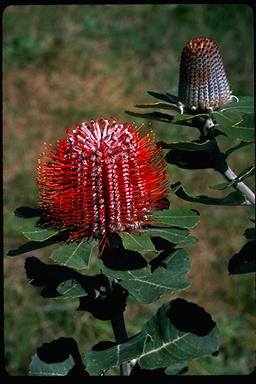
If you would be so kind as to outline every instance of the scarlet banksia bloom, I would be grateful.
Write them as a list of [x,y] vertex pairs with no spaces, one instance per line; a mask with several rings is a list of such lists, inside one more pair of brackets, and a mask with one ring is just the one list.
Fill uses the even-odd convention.
[[179,86],[178,95],[179,100],[187,110],[207,111],[219,109],[224,104],[230,101],[232,97],[231,93],[225,72],[221,55],[217,45],[212,39],[204,37],[197,37],[199,38],[194,38],[187,42],[181,54]]
[[67,138],[58,141],[56,146],[47,145],[46,151],[42,153],[39,160],[38,172],[39,202],[42,210],[52,224],[61,229],[68,229],[70,233],[69,241],[84,236],[88,237],[101,238],[112,232],[133,231],[150,222],[151,212],[155,209],[161,209],[161,200],[168,194],[168,184],[166,164],[161,150],[155,143],[152,131],[142,134],[139,129],[131,122],[120,123],[115,118],[105,119],[100,117],[93,121],[79,124],[73,129],[66,130]]

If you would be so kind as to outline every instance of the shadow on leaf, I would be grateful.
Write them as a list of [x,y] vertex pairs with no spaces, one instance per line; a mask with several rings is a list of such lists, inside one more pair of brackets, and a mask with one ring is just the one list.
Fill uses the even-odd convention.
[[230,260],[228,264],[228,270],[230,274],[240,274],[254,272],[256,271],[256,267],[255,248],[256,242],[254,241],[250,241],[245,244],[238,253],[233,256]]
[[113,281],[111,291],[108,286],[107,278],[105,275],[101,275],[103,279],[106,279],[104,283],[102,281],[102,287],[105,287],[105,291],[101,290],[100,294],[93,298],[89,296],[80,298],[80,304],[78,310],[84,310],[92,313],[95,318],[102,320],[110,320],[121,312],[125,311],[126,306],[126,302],[128,295],[128,291],[121,287],[118,283]]
[[110,269],[115,270],[123,271],[132,270],[143,268],[147,266],[147,263],[143,257],[138,252],[124,249],[120,249],[106,248],[102,254],[101,258],[105,266]]
[[76,341],[74,339],[65,337],[60,337],[60,338],[49,343],[45,343],[37,349],[37,354],[40,359],[44,362],[48,364],[57,363],[65,361],[71,355],[73,358],[75,364],[72,369],[68,372],[67,376],[80,375],[89,376],[88,372],[86,372],[85,368],[82,361]]
[[205,336],[215,327],[216,323],[212,320],[211,315],[206,312],[203,308],[193,303],[187,302],[186,300],[178,298],[170,302],[170,308],[167,313],[168,316],[174,326],[179,330],[185,332],[190,332],[195,334],[199,336]]
[[42,248],[64,241],[68,239],[68,232],[61,232],[61,233],[54,236],[46,240],[42,241],[30,241],[22,245],[16,249],[15,249],[8,251],[7,255],[10,256],[18,256],[18,255],[33,251],[34,250]]
[[[121,287],[118,283],[113,281],[111,289],[108,277],[103,274],[99,274],[94,276],[89,276],[83,275],[65,266],[46,264],[34,257],[26,258],[25,265],[26,275],[31,284],[38,287],[44,286],[41,292],[41,297],[49,298],[65,296],[65,289],[62,294],[59,289],[61,284],[65,282],[69,282],[72,284],[68,288],[69,298],[75,298],[79,297],[80,303],[77,309],[87,311],[93,314],[96,318],[104,320],[109,320],[118,313],[124,311],[126,306],[126,301],[128,294],[127,290]],[[79,295],[75,290],[78,284],[80,287]],[[74,289],[74,296],[70,293],[72,288]]]

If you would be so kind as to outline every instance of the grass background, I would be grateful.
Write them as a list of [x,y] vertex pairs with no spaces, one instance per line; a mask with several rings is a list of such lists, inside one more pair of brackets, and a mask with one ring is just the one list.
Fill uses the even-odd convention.
[[[151,5],[43,5],[9,6],[3,13],[3,116],[4,122],[3,145],[4,185],[4,254],[25,242],[20,232],[24,223],[12,214],[17,206],[37,206],[37,188],[35,180],[37,157],[45,141],[54,143],[57,139],[65,137],[65,130],[81,120],[91,120],[99,115],[108,116],[114,115],[121,120],[131,119],[125,114],[125,110],[132,109],[134,104],[153,101],[146,93],[147,89],[163,92],[177,87],[181,51],[187,40],[197,36],[212,37],[220,47],[231,88],[235,95],[253,95],[253,12],[247,5]],[[191,269],[188,276],[192,286],[178,295],[203,306],[210,313],[220,329],[221,344],[220,353],[217,357],[208,357],[191,362],[188,374],[246,374],[252,371],[254,363],[253,352],[254,348],[253,331],[256,326],[253,308],[254,279],[252,275],[228,276],[227,263],[231,256],[240,249],[243,240],[242,235],[247,223],[247,211],[241,207],[215,207],[196,204],[192,207],[201,210],[201,224],[191,232],[199,238],[199,243],[190,249]],[[4,292],[5,312],[4,335],[6,369],[10,375],[26,375],[30,360],[40,342],[50,341],[61,336],[74,337],[78,342],[82,354],[99,341],[113,339],[110,323],[96,320],[89,314],[74,311],[78,302],[41,299],[37,289],[28,285],[24,271],[24,261],[27,256],[37,256],[47,263],[51,248],[46,248],[13,258],[4,257]],[[222,181],[221,177],[210,170],[200,171],[186,171],[169,165],[171,183],[180,180],[192,194],[214,194],[207,186]],[[130,297],[125,315],[129,335],[135,334],[161,303],[171,299],[166,296],[156,303],[147,306],[138,304]],[[246,146],[230,158],[231,165],[237,173],[252,163],[253,150]],[[153,123],[159,138],[164,138],[168,129],[172,129],[172,141],[190,139],[191,132],[162,123]],[[173,196],[171,202],[172,206],[192,206]],[[134,122],[141,123],[139,119],[133,118]],[[223,146],[230,144],[223,139]]]

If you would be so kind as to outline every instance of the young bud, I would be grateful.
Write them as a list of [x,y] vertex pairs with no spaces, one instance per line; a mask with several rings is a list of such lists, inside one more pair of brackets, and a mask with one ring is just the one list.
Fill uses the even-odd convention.
[[179,82],[178,99],[188,111],[206,112],[218,109],[224,104],[230,101],[231,97],[231,93],[225,72],[223,62],[218,47],[212,39],[203,37],[194,38],[187,42],[182,52],[180,64],[180,75]]

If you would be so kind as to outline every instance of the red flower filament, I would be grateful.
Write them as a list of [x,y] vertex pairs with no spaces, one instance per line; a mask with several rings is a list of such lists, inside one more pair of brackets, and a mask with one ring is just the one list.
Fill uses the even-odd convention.
[[109,232],[133,231],[150,222],[152,210],[161,208],[158,201],[167,196],[168,190],[167,170],[161,149],[156,145],[151,131],[142,136],[134,124],[127,122],[121,124],[115,118],[105,119],[100,117],[89,124],[85,123],[79,124],[73,129],[67,129],[68,138],[58,141],[55,148],[51,145],[47,145],[46,151],[40,156],[37,176],[41,209],[48,218],[50,223],[61,229],[68,229],[70,232],[69,241],[83,236],[98,238],[106,236]]

